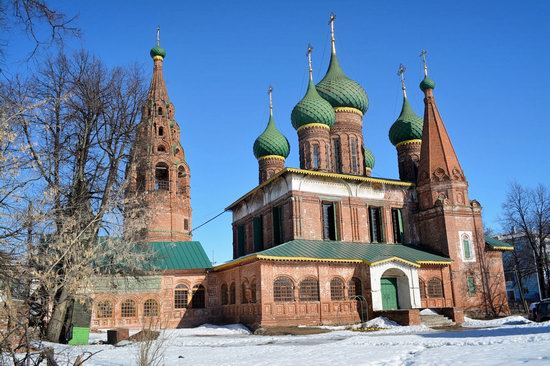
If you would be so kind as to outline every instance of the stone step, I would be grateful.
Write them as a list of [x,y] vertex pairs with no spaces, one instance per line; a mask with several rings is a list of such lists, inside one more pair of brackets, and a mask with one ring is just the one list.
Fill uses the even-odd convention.
[[431,315],[422,315],[420,316],[422,324],[432,328],[443,327],[447,327],[455,325],[455,323],[450,319],[442,315],[438,315],[435,314]]

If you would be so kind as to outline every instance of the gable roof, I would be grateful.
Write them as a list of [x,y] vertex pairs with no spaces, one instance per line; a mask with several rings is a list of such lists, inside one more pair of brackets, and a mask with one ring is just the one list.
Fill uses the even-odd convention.
[[493,250],[509,251],[513,251],[514,250],[514,246],[512,244],[505,242],[489,237],[485,237],[485,242],[488,247]]
[[416,267],[430,264],[449,265],[452,259],[427,252],[415,246],[396,244],[380,244],[345,242],[322,240],[303,240],[299,239],[290,241],[269,249],[242,257],[215,267],[215,270],[221,270],[238,264],[242,264],[256,260],[314,261],[319,262],[364,263],[368,265],[374,265],[393,260],[403,262]]
[[158,270],[171,270],[194,269],[208,269],[212,268],[212,264],[206,254],[200,242],[196,241],[181,241],[177,242],[151,242],[146,245],[150,245],[155,253],[151,261],[151,266]]

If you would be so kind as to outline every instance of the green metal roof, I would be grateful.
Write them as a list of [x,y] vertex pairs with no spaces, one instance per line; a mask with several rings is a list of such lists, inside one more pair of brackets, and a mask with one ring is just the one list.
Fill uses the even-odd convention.
[[489,237],[485,237],[485,242],[491,249],[496,250],[512,250],[515,248],[512,244],[505,242]]
[[329,67],[325,76],[317,85],[317,90],[321,96],[331,104],[333,108],[342,107],[350,107],[358,109],[363,113],[366,113],[369,103],[367,94],[363,88],[356,82],[348,78],[340,66],[337,57],[335,53],[332,52]]
[[294,128],[297,129],[307,124],[318,123],[331,127],[335,122],[335,113],[333,108],[329,102],[328,102],[320,96],[312,80],[310,79],[308,84],[308,88],[306,93],[302,100],[293,108],[291,115],[291,121]]
[[432,91],[435,87],[435,81],[427,76],[425,76],[425,77],[421,82],[419,86],[422,91],[424,91],[428,89],[432,89]]
[[402,109],[398,118],[391,127],[389,133],[389,139],[394,146],[402,142],[415,139],[422,139],[423,123],[423,118],[421,118],[413,111],[407,98],[404,96],[403,101]]
[[409,262],[420,264],[423,262],[440,262],[451,263],[450,258],[437,255],[424,251],[417,247],[408,245],[394,244],[359,243],[322,240],[298,240],[290,241],[255,254],[259,256],[282,257],[307,258],[323,260],[323,259],[360,260],[374,263],[387,260],[396,257]]
[[364,148],[364,164],[366,168],[373,169],[375,164],[375,158],[371,150],[365,147]]
[[156,269],[165,270],[198,269],[208,269],[212,267],[212,264],[206,254],[200,242],[196,241],[182,241],[178,242],[156,242],[146,243],[150,245],[155,253],[151,261],[151,266]]
[[253,147],[253,153],[257,159],[267,156],[272,155],[280,156],[284,158],[287,158],[290,152],[290,146],[287,139],[277,128],[272,114],[270,114],[269,120],[266,128],[260,136],[255,141]]

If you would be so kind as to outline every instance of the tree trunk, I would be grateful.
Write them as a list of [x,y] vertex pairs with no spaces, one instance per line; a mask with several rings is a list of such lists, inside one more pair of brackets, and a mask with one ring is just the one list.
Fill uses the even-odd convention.
[[46,333],[46,337],[48,341],[56,343],[60,343],[61,333],[65,322],[65,318],[68,306],[67,293],[65,289],[63,289],[60,296],[59,300],[55,303],[50,320],[49,320]]

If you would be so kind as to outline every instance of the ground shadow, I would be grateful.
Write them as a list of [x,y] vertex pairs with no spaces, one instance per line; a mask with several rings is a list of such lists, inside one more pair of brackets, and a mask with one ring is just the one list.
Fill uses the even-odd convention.
[[532,335],[537,334],[550,333],[550,325],[547,326],[533,327],[501,328],[490,328],[453,331],[448,331],[428,333],[418,334],[420,336],[426,338],[472,338],[495,337],[502,337],[524,335]]

